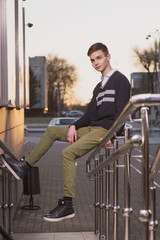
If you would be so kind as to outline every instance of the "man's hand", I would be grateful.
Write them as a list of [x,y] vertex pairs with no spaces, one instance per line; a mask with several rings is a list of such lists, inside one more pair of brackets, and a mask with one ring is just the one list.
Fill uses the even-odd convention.
[[[103,146],[102,144],[102,148],[104,148],[111,147],[112,143],[111,140],[108,140]],[[100,141],[104,140],[102,139],[104,138],[100,138]]]
[[108,140],[105,145],[106,149],[108,147],[111,147],[112,143],[111,140]]
[[67,136],[68,143],[69,141],[72,145],[76,140],[77,142],[77,133],[76,129],[74,125],[71,125],[69,128]]

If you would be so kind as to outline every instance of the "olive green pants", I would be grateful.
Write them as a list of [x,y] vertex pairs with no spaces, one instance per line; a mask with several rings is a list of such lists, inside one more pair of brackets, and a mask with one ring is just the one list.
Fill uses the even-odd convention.
[[[87,126],[89,127],[83,127],[77,130],[77,141],[74,143],[65,148],[62,152],[62,156],[64,173],[64,196],[69,197],[74,197],[75,195],[75,185],[76,171],[75,162],[76,158],[80,157],[87,153],[94,148],[99,145],[104,138],[107,134],[107,130],[101,127],[91,127]],[[40,140],[26,159],[27,162],[32,166],[41,158],[57,139],[59,141],[63,141],[67,142],[67,140],[68,126],[51,126],[53,127],[48,127],[47,129]]]

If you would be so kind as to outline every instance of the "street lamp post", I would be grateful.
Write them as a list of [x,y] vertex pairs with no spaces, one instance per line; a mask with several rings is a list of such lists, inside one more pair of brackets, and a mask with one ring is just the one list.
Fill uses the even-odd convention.
[[[23,70],[24,86],[24,108],[25,108],[27,104],[26,103],[26,80],[27,82],[26,77],[26,26],[30,28],[34,25],[31,23],[26,24],[25,19],[25,9],[24,5],[22,9],[22,13],[23,29]],[[22,0],[24,1],[26,0]]]
[[63,82],[57,82],[59,83],[55,82],[54,85],[55,86],[58,98],[58,117],[62,116],[61,115],[61,95],[64,89]]

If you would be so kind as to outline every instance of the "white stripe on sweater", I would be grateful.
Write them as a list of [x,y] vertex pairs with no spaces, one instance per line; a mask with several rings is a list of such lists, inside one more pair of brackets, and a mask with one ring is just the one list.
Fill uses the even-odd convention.
[[98,97],[99,98],[107,94],[115,94],[115,90],[106,90],[106,91],[99,93],[96,98],[96,101],[98,101]]
[[103,99],[97,102],[97,106],[98,106],[103,102],[114,102],[115,100],[115,98],[108,97],[104,97]]

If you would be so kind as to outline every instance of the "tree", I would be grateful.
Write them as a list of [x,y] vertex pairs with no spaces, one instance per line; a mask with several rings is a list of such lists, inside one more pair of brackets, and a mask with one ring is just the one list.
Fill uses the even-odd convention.
[[63,108],[63,106],[67,98],[67,96],[71,91],[71,90],[78,79],[78,78],[75,65],[71,65],[64,59],[56,57],[58,56],[48,55],[47,60],[47,64],[48,84],[48,112],[53,113],[57,112],[58,100],[58,98],[56,88],[56,84],[58,85],[62,85],[63,87],[63,91],[61,88],[61,111]]
[[32,71],[31,67],[29,67],[29,79],[30,93],[29,91],[30,99],[30,108],[31,108],[38,102],[37,97],[37,93],[38,95],[37,90],[37,78],[34,74],[33,69]]
[[[140,50],[136,47],[133,50],[135,54],[136,60],[136,65],[143,67],[148,73],[148,92],[155,93],[159,92],[158,91],[158,45],[156,40],[154,43],[154,47],[152,47],[148,49]],[[156,78],[153,77],[156,75]],[[154,81],[155,78],[155,83]]]

